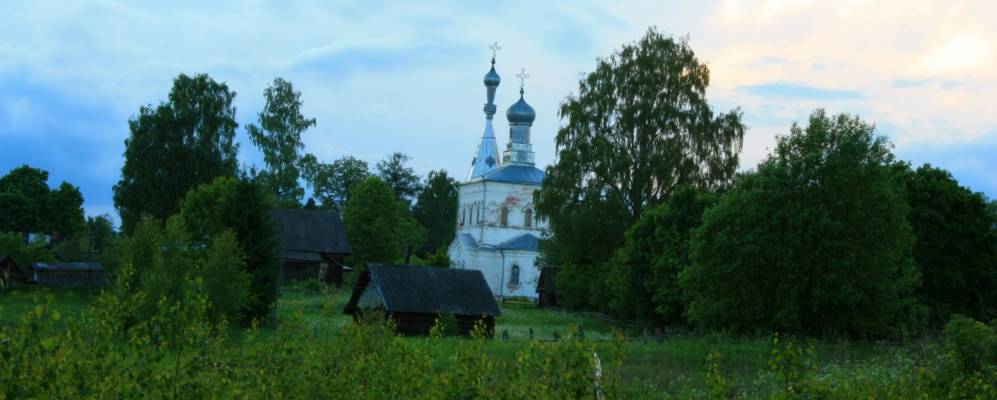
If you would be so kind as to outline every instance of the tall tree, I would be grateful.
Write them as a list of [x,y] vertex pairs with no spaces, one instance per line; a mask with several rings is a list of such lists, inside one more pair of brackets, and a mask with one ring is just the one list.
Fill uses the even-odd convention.
[[[556,135],[558,162],[550,166],[535,201],[539,215],[548,219],[552,237],[542,248],[549,262],[571,269],[575,266],[604,264],[622,243],[626,229],[642,215],[644,209],[659,203],[681,184],[706,188],[723,187],[730,183],[737,167],[744,131],[739,109],[717,115],[708,103],[705,96],[710,74],[708,66],[700,62],[686,40],[675,40],[651,28],[637,43],[627,44],[610,56],[599,60],[594,71],[580,81],[578,93],[569,96],[560,106],[559,115],[565,122]],[[582,275],[567,273],[563,279]]]
[[388,156],[385,160],[379,161],[376,165],[377,175],[392,188],[397,199],[410,203],[421,189],[420,178],[411,167],[405,165],[411,159],[407,155],[399,152],[395,152]]
[[318,162],[314,155],[309,154],[302,157],[302,174],[313,190],[313,198],[318,200],[322,209],[341,211],[345,208],[350,198],[350,192],[356,185],[370,177],[371,175],[367,162],[355,158],[351,156],[345,156],[329,164]]
[[280,203],[300,204],[304,191],[299,184],[301,152],[304,146],[301,140],[301,134],[310,127],[317,125],[315,119],[305,118],[301,113],[301,93],[294,90],[291,83],[281,78],[276,78],[264,92],[266,103],[264,110],[259,113],[259,126],[251,124],[246,127],[252,141],[263,153],[266,167],[262,177]]
[[39,233],[48,231],[48,219],[45,215],[44,209],[47,205],[50,190],[47,184],[48,173],[43,170],[24,165],[12,170],[0,179],[0,231],[23,233]]
[[391,187],[379,178],[373,177],[360,183],[355,189],[344,212],[344,221],[353,251],[353,262],[360,265],[370,262],[381,262],[394,263],[401,262],[407,248],[419,246],[424,235],[422,228],[411,215],[407,204],[396,199]]
[[422,255],[428,255],[447,247],[455,236],[458,204],[458,195],[457,182],[443,170],[430,172],[423,190],[419,194],[416,204],[413,209],[413,213],[417,221],[425,227],[427,233],[426,244],[422,250]]
[[0,231],[24,233],[43,233],[56,234],[64,238],[72,237],[84,231],[83,197],[78,188],[64,181],[56,190],[51,190],[48,185],[48,172],[43,170],[24,165],[12,170],[0,179]]
[[917,304],[913,293],[919,278],[911,255],[915,239],[907,219],[908,209],[903,186],[893,170],[893,159],[887,139],[874,133],[874,126],[850,115],[827,116],[822,109],[814,112],[805,128],[794,123],[788,136],[779,137],[774,153],[759,165],[756,173],[746,175],[704,215],[702,225],[694,232],[691,244],[691,264],[679,277],[688,300],[686,314],[693,323],[705,328],[751,331],[761,330],[815,334],[843,333],[859,336],[880,336],[901,334],[903,328],[918,328],[925,312]]
[[952,314],[969,315],[976,319],[988,319],[997,316],[997,233],[993,228],[997,221],[988,211],[988,203],[984,196],[959,185],[949,172],[929,165],[924,165],[913,171],[906,164],[901,168],[907,184],[908,201],[911,207],[909,219],[917,240],[914,249],[914,256],[921,272],[923,285],[919,291],[922,301],[930,308],[932,325],[939,327],[946,323]]
[[129,120],[130,136],[126,141],[125,161],[119,182],[114,186],[114,203],[121,217],[122,229],[129,234],[144,215],[162,220],[179,211],[180,202],[189,190],[218,176],[236,176],[238,144],[234,140],[237,123],[235,119],[236,108],[231,104],[236,94],[223,83],[218,83],[205,74],[190,76],[182,74],[175,79],[167,101],[154,106],[141,106],[139,115]]

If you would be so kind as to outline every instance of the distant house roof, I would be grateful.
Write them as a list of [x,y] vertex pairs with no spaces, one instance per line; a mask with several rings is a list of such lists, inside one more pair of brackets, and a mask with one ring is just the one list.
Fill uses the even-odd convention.
[[537,251],[539,248],[539,242],[540,240],[536,235],[525,233],[520,235],[499,244],[497,247],[503,250],[518,250]]
[[282,209],[272,209],[271,214],[283,248],[283,258],[301,261],[319,261],[322,253],[348,255],[352,252],[343,224],[338,213],[332,211],[316,210]]
[[103,266],[99,263],[73,262],[67,263],[36,263],[32,264],[32,268],[37,271],[103,271]]
[[395,266],[372,264],[359,279],[349,302],[344,309],[345,313],[352,314],[358,309],[357,302],[369,285],[374,285],[376,295],[380,296],[379,302],[387,312],[446,314],[473,316],[500,316],[501,312],[481,272],[474,270],[411,266]]
[[545,176],[545,172],[531,165],[507,164],[483,175],[481,179],[487,181],[494,181],[508,183],[515,183],[535,185],[540,186]]

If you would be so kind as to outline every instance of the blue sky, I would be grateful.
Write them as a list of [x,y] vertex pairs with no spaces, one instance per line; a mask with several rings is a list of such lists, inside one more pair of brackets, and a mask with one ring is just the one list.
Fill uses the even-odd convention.
[[[497,69],[503,79],[496,100],[501,111],[517,98],[516,72],[525,67],[530,75],[525,96],[539,114],[532,133],[539,166],[554,162],[553,136],[560,123],[555,112],[562,99],[576,88],[579,74],[591,70],[596,59],[639,37],[652,25],[667,33],[687,37],[700,58],[711,66],[710,102],[720,111],[741,107],[748,126],[741,167],[750,170],[794,121],[804,121],[814,108],[860,114],[893,140],[897,156],[917,164],[928,162],[950,170],[964,185],[997,198],[997,26],[997,8],[988,2],[913,2],[841,1],[593,2],[469,1],[433,2],[221,1],[80,1],[70,2],[31,1],[5,4],[0,24],[0,173],[25,163],[50,171],[53,186],[65,180],[81,187],[88,215],[114,213],[111,189],[119,177],[128,119],[143,105],[163,101],[177,73],[207,73],[236,90],[242,163],[261,165],[261,158],[242,130],[262,107],[262,91],[277,75],[291,81],[302,93],[305,114],[319,123],[305,134],[306,149],[327,162],[348,154],[374,163],[392,151],[408,152],[418,173],[440,168],[463,178],[483,126],[484,89],[480,81],[488,67],[490,42],[500,42]],[[495,125],[501,147],[506,142],[508,126],[502,117]]]

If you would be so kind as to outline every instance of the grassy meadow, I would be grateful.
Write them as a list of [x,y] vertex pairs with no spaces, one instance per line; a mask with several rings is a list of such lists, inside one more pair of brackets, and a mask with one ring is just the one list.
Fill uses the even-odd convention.
[[[646,330],[629,325],[621,326],[598,314],[565,312],[560,310],[538,309],[527,302],[519,301],[501,305],[503,314],[497,321],[495,337],[482,343],[481,349],[498,365],[514,365],[517,355],[534,341],[553,341],[555,336],[582,330],[585,339],[599,352],[609,353],[621,348],[623,355],[617,369],[621,392],[629,398],[712,397],[709,393],[735,398],[768,398],[779,384],[782,364],[773,363],[773,358],[786,356],[784,349],[778,351],[771,336],[753,337],[683,333],[646,337]],[[937,347],[933,340],[906,344],[835,340],[810,340],[796,348],[808,350],[789,354],[791,367],[813,372],[817,381],[829,385],[854,385],[859,393],[878,392],[877,385],[887,386],[903,384],[903,373],[912,371],[920,358]],[[297,285],[283,288],[278,306],[278,318],[281,324],[302,323],[313,332],[337,332],[353,321],[341,311],[350,294],[346,288],[322,288],[315,285]],[[23,314],[32,312],[39,304],[48,302],[48,312],[60,314],[60,321],[70,321],[97,300],[98,291],[56,291],[27,287],[17,289],[0,292],[0,325],[15,326]],[[440,366],[448,366],[463,338],[404,338],[421,343]],[[265,340],[274,330],[265,328],[252,339],[241,339],[242,328],[231,328],[233,340]]]

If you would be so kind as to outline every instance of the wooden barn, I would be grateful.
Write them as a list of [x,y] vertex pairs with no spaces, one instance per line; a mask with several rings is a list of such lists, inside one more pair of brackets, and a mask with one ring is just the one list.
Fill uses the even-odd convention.
[[103,266],[99,263],[78,263],[36,263],[32,265],[32,281],[40,285],[53,288],[72,288],[99,287],[105,285],[104,271]]
[[557,299],[555,287],[555,282],[556,276],[560,269],[559,267],[543,267],[541,271],[539,279],[536,288],[538,294],[537,303],[538,307],[542,308],[549,307],[557,307]]
[[20,266],[10,257],[6,255],[0,255],[0,288],[7,288],[13,283],[32,283],[32,276],[31,271],[26,268]]
[[352,252],[343,224],[338,213],[330,211],[319,210],[273,209],[271,213],[282,248],[281,283],[310,279],[318,279],[324,282],[338,285],[342,283],[344,273],[350,270],[345,264],[345,260]]
[[411,266],[405,265],[395,266],[372,264],[359,278],[344,312],[358,319],[365,310],[377,310],[394,319],[398,332],[407,335],[427,335],[440,315],[454,315],[461,335],[468,335],[478,320],[483,320],[489,335],[494,332],[495,320],[501,312],[481,272],[474,270]]

